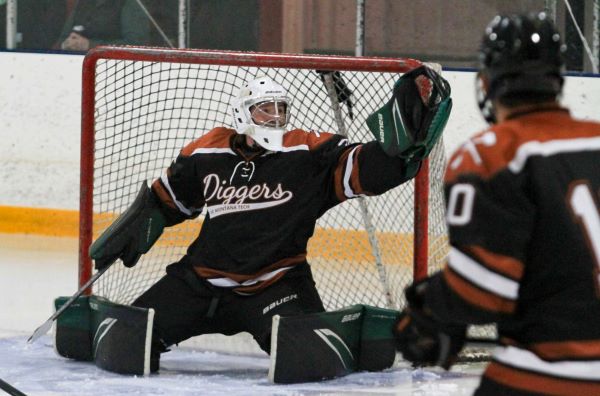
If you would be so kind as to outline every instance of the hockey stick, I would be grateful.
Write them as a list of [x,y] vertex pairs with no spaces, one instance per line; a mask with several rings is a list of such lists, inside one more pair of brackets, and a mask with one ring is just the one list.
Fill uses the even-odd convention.
[[77,298],[83,294],[85,290],[91,286],[96,280],[114,264],[114,262],[108,265],[97,272],[68,300],[50,317],[47,321],[37,328],[27,341],[29,343],[33,342],[43,335],[47,333],[52,326],[53,321],[57,319]]
[[[364,197],[358,197],[359,206],[361,211],[362,217],[375,261],[378,276],[383,288],[386,300],[386,304],[388,308],[393,309],[395,304],[394,303],[389,285],[387,279],[387,275],[382,261],[381,254],[370,213],[368,210],[367,203]],[[335,84],[333,77],[333,72],[324,71],[320,73],[322,75],[324,84],[328,94],[334,114],[335,121],[338,127],[338,133],[344,137],[348,137],[348,135],[339,105],[338,94],[336,93]]]
[[0,389],[12,396],[28,396],[6,382],[1,379],[0,380]]

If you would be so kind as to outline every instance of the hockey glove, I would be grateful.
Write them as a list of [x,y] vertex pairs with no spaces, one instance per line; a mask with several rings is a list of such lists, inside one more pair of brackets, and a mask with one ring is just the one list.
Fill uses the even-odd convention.
[[345,82],[340,72],[336,71],[316,70],[320,77],[323,82],[325,82],[325,75],[331,74],[338,103],[346,103],[348,111],[348,115],[351,120],[354,120],[352,97],[352,92]]
[[395,84],[391,100],[378,110],[371,114],[366,121],[368,128],[388,155],[404,158],[408,161],[421,161],[427,157],[441,136],[451,112],[452,102],[450,95],[451,91],[449,83],[437,73],[427,66],[421,66],[401,76]]
[[402,353],[403,358],[411,362],[415,367],[426,366],[440,366],[448,370],[456,360],[465,343],[466,335],[466,325],[440,323],[423,306],[423,293],[426,288],[427,281],[410,286],[406,292],[408,307],[401,314],[393,329],[396,342],[396,349]]
[[166,220],[160,209],[157,199],[151,189],[144,182],[136,198],[131,206],[116,219],[90,247],[90,257],[95,260],[95,268],[99,270],[104,268],[118,259],[122,259],[124,266],[133,267],[142,255],[150,249],[162,233],[165,226]]

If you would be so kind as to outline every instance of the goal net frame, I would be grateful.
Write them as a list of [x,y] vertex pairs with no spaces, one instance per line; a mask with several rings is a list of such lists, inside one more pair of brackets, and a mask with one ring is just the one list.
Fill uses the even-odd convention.
[[[94,237],[94,184],[95,132],[96,70],[99,60],[146,62],[175,62],[183,64],[196,64],[222,66],[273,68],[286,68],[348,72],[404,73],[422,65],[418,60],[406,58],[402,59],[390,58],[268,53],[207,50],[150,48],[146,47],[113,47],[108,46],[94,48],[86,56],[83,63],[82,88],[82,120],[80,193],[79,282],[80,287],[90,279],[93,271],[93,264],[89,256],[89,249]],[[429,168],[429,161],[426,160],[414,181],[414,197],[413,274],[413,279],[420,279],[426,276],[430,269],[428,265],[428,252],[429,238],[428,233],[430,189]],[[391,97],[391,89],[383,95]],[[91,290],[85,292],[91,294]]]

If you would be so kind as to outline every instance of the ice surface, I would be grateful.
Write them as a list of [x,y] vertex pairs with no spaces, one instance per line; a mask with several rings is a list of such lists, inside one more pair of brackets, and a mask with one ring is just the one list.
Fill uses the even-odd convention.
[[160,372],[146,377],[126,376],[103,371],[90,363],[74,361],[60,357],[54,350],[52,337],[48,334],[32,344],[26,344],[27,335],[8,336],[4,338],[0,338],[0,378],[28,395],[58,396],[143,395],[147,396],[164,395],[182,396],[193,395],[342,395],[408,395],[431,396],[470,395],[477,384],[481,366],[469,365],[455,367],[451,372],[428,370],[413,370],[408,367],[400,367],[376,373],[355,373],[342,378],[316,383],[308,383],[289,385],[276,385],[268,382],[269,357],[244,356],[198,351],[185,348],[176,348],[162,356]]
[[176,348],[162,356],[160,373],[146,377],[125,376],[103,371],[91,363],[76,362],[58,356],[54,350],[53,339],[50,333],[29,345],[26,340],[52,313],[52,300],[59,295],[70,296],[76,291],[77,267],[77,240],[0,234],[0,378],[30,396],[101,396],[140,395],[144,396],[235,395],[287,396],[296,395],[407,395],[430,396],[470,396],[478,383],[482,365],[475,364],[456,366],[449,373],[442,370],[413,370],[406,364],[383,372],[354,374],[330,381],[289,385],[274,385],[268,381],[269,358],[265,355],[246,355],[210,352],[187,348]]

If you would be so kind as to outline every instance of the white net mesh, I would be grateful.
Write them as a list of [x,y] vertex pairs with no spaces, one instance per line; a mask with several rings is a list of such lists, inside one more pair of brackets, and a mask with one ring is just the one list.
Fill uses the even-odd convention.
[[[244,82],[259,76],[268,76],[287,88],[292,99],[292,127],[308,130],[326,131],[346,134],[353,143],[373,140],[365,124],[366,117],[389,100],[393,85],[400,74],[395,72],[359,71],[340,71],[344,82],[352,92],[349,102],[338,103],[328,92],[324,79],[317,71],[318,63],[311,69],[287,67],[255,67],[189,63],[189,52],[183,64],[171,55],[168,61],[148,61],[99,59],[95,65],[94,82],[83,89],[94,89],[93,174],[92,232],[95,239],[122,212],[132,203],[142,182],[152,180],[161,175],[183,146],[215,127],[232,125],[229,107],[230,100]],[[381,196],[349,201],[335,207],[319,219],[315,233],[309,244],[308,259],[326,309],[331,310],[358,303],[399,309],[403,307],[403,290],[413,279],[414,185],[411,181]],[[131,270],[116,264],[94,284],[94,293],[121,303],[129,303],[164,275],[164,268],[179,259],[199,232],[203,216],[168,229],[154,247]],[[447,254],[447,241],[444,214],[442,180],[445,163],[443,146],[439,143],[430,156],[428,239],[428,272],[440,269]]]

